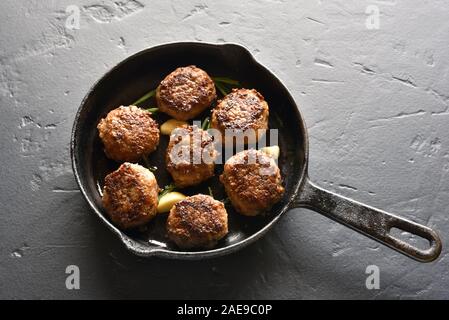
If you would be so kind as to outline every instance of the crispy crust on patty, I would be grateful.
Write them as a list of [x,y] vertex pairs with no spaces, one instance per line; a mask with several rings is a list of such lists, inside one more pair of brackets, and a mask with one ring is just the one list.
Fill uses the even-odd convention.
[[211,197],[203,194],[199,194],[187,198],[175,204],[170,211],[167,221],[167,229],[169,238],[181,248],[211,248],[228,233],[228,217],[227,212],[222,202],[215,200]]
[[135,106],[121,106],[109,112],[105,118],[101,119],[97,127],[99,132],[99,136],[103,143],[106,156],[109,158],[119,162],[125,161],[134,162],[138,161],[142,156],[147,155],[155,150],[159,143],[159,131],[158,124],[151,117],[151,113]]
[[155,217],[157,212],[158,198],[159,188],[155,177],[151,171],[139,165],[125,162],[115,171],[106,176],[103,191],[102,201],[104,208],[114,224],[123,229],[133,228],[145,224]]
[[[211,123],[211,127],[220,131],[223,137],[226,129],[231,130],[231,129],[245,131],[250,129],[255,130],[255,139],[259,138],[260,132],[257,130],[264,129],[268,129],[268,124],[269,108],[267,103],[262,95],[254,89],[234,89],[219,102],[212,112]],[[225,138],[221,140],[228,142]],[[255,142],[250,139],[250,142]]]
[[280,201],[285,191],[282,182],[280,171],[274,160],[263,152],[252,149],[238,153],[229,159],[225,164],[223,173],[220,177],[220,181],[224,184],[225,190],[235,209],[241,214],[249,216],[255,216],[271,208],[276,202]]
[[188,120],[194,118],[206,109],[210,107],[211,103],[216,99],[216,94],[215,85],[213,81],[205,71],[191,64],[190,66],[178,68],[167,76],[160,84],[156,91],[156,98],[157,104],[160,110],[178,120]]
[[171,135],[166,155],[166,167],[173,179],[177,187],[183,187],[196,185],[208,179],[214,175],[214,161],[217,155],[214,143],[214,139],[210,134],[196,126],[184,126],[174,130]]

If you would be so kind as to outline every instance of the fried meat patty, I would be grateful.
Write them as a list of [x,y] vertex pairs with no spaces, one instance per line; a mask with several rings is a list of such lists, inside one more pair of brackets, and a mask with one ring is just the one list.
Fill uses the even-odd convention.
[[172,131],[166,154],[166,168],[171,175],[177,187],[184,187],[196,185],[208,179],[214,175],[215,159],[217,155],[217,151],[215,150],[214,139],[208,132],[201,129],[196,126],[183,126]]
[[220,176],[220,180],[223,184],[226,192],[234,208],[240,213],[247,216],[254,216],[260,214],[269,209],[277,202],[281,199],[284,193],[280,171],[274,160],[263,152],[252,149],[240,152],[230,158],[226,161],[222,175]]
[[228,233],[228,215],[223,203],[214,199],[210,196],[201,194],[197,194],[180,201],[173,206],[169,214],[167,221],[167,229],[169,238],[181,248],[211,248]]
[[[225,137],[225,131],[230,129],[243,131],[250,130],[254,130],[254,136],[250,136],[243,142],[248,143],[254,143],[263,134],[261,129],[268,129],[268,125],[269,107],[263,96],[259,92],[254,89],[245,89],[234,89],[219,102],[212,112],[211,123],[211,127],[220,131],[222,137]],[[225,139],[222,138],[222,142],[229,143],[233,143],[233,137],[228,137]]]
[[119,162],[137,162],[142,156],[147,155],[155,150],[159,143],[159,138],[160,134],[158,124],[151,117],[151,113],[136,106],[121,106],[109,112],[106,117],[102,119],[97,126],[99,132],[99,136],[103,143],[106,156],[109,158]]
[[216,91],[214,82],[205,71],[193,65],[178,68],[167,76],[160,84],[157,88],[156,93],[156,99],[159,110],[178,120],[188,120],[194,118],[206,109],[210,107],[212,102],[216,99]]
[[143,225],[150,221],[156,215],[158,202],[158,196],[159,188],[155,177],[151,171],[137,164],[125,162],[115,171],[106,176],[103,191],[102,202],[107,213],[114,224],[123,229],[128,229]]

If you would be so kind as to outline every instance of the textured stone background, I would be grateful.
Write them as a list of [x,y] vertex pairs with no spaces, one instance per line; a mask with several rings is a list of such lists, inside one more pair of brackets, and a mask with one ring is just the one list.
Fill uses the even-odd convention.
[[[0,4],[1,183],[0,242],[0,298],[333,298],[449,298],[448,238],[449,222],[449,2],[443,0],[327,1],[211,1],[185,0],[161,1],[139,0],[101,1],[97,0],[29,1],[3,0]],[[127,253],[115,237],[91,214],[73,178],[69,156],[69,140],[74,115],[88,88],[108,69],[129,55],[147,47],[177,40],[241,43],[284,81],[301,107],[310,131],[310,177],[323,187],[436,228],[445,245],[440,260],[429,265],[415,262],[313,212],[303,209],[290,211],[269,234],[257,243],[233,255],[213,260],[191,262],[136,258]],[[65,267],[74,263],[81,268],[81,291],[65,289]],[[81,10],[80,30],[68,30],[64,27],[67,5],[78,5]],[[372,264],[379,266],[381,273],[381,290],[365,289],[366,267]],[[365,25],[367,5],[377,5],[380,10],[380,30],[368,30]]]

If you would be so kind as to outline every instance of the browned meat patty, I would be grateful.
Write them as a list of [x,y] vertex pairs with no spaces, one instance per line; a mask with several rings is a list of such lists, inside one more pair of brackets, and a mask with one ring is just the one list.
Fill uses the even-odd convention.
[[[243,131],[250,130],[254,130],[254,136],[250,136],[241,142],[250,143],[254,143],[264,132],[259,130],[264,129],[268,129],[268,125],[269,107],[263,96],[259,92],[254,89],[233,89],[233,91],[220,100],[212,112],[211,123],[211,127],[220,131],[223,138],[225,134],[225,130],[239,130]],[[229,137],[221,140],[227,144],[233,143],[233,138]]]
[[150,221],[157,214],[158,196],[159,188],[155,177],[151,171],[137,164],[126,163],[121,165],[117,170],[107,175],[105,181],[102,200],[104,208],[114,224],[123,229],[128,229],[143,225]]
[[181,248],[211,248],[228,233],[228,217],[227,212],[222,202],[215,200],[211,197],[203,194],[199,194],[187,198],[178,202],[172,207],[167,220],[168,237]]
[[159,143],[159,138],[160,134],[158,124],[151,117],[151,113],[136,106],[122,106],[109,112],[105,118],[101,119],[97,127],[99,131],[99,136],[103,143],[105,153],[107,157],[116,161],[121,162],[127,161],[131,162],[135,162],[142,158],[142,156],[147,155],[155,150]]
[[159,110],[178,120],[188,120],[194,118],[206,109],[210,107],[211,103],[216,99],[216,94],[215,85],[213,81],[205,71],[192,65],[178,68],[171,73],[161,82],[156,91],[156,99]]
[[208,179],[214,175],[215,159],[217,155],[215,148],[213,137],[208,132],[201,129],[196,126],[184,126],[173,130],[171,135],[166,155],[166,167],[173,179],[177,187],[183,187],[196,185]]
[[269,209],[277,202],[281,199],[284,193],[280,171],[274,160],[263,152],[252,149],[237,153],[226,161],[223,173],[220,177],[220,181],[223,183],[226,192],[234,208],[240,213],[247,216],[255,216]]

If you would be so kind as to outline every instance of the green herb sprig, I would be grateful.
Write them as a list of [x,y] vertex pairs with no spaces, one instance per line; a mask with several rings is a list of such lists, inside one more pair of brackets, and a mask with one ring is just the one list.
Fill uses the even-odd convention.
[[214,197],[213,192],[210,186],[208,186],[208,190],[209,194],[213,199]]
[[148,100],[149,99],[155,95],[156,91],[156,89],[153,89],[144,95],[133,103],[131,104],[136,106],[141,103]]
[[214,82],[216,87],[224,97],[225,96],[234,88],[240,86],[240,82],[236,80],[230,78],[224,77],[213,77]]
[[207,117],[203,120],[201,128],[206,131],[206,130],[210,129],[210,119],[211,118]]
[[173,183],[170,184],[165,186],[164,189],[163,189],[159,192],[158,199],[159,200],[165,195],[169,193],[170,192],[174,191],[176,188],[175,184]]
[[146,111],[148,111],[153,114],[155,114],[159,112],[159,108],[155,107],[149,107],[151,108],[147,108]]

